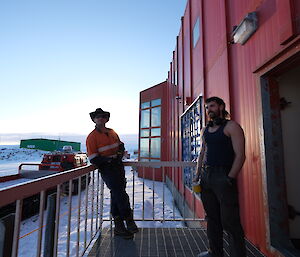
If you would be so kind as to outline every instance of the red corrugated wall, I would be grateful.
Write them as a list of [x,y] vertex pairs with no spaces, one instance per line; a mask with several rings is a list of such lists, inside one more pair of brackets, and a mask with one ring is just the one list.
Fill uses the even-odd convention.
[[[266,192],[262,163],[260,135],[262,129],[260,121],[262,116],[259,79],[267,65],[279,64],[278,57],[281,53],[286,53],[290,41],[299,39],[300,25],[300,0],[246,0],[242,1],[234,0],[223,1],[217,0],[190,0],[187,5],[173,56],[166,86],[167,101],[166,142],[166,151],[169,160],[181,160],[181,153],[180,116],[190,103],[189,96],[193,100],[200,95],[207,97],[214,95],[221,96],[225,101],[234,119],[241,124],[245,132],[246,138],[246,151],[247,159],[239,179],[241,215],[247,238],[269,256],[280,256],[276,252],[272,253],[268,244],[268,207],[265,200]],[[229,44],[232,27],[239,24],[248,12],[257,11],[259,20],[259,29],[244,46]],[[180,192],[184,191],[191,208],[193,199],[189,191],[183,190],[183,185],[177,169],[173,174],[170,168],[168,172],[170,178],[175,173],[174,181]],[[193,45],[193,28],[199,16],[200,22],[200,38],[195,47]],[[198,216],[204,216],[200,201],[196,202]]]
[[264,175],[261,160],[262,159],[260,145],[260,120],[262,113],[260,102],[259,77],[254,72],[257,68],[263,64],[284,48],[282,44],[293,38],[293,29],[290,5],[291,1],[287,0],[273,1],[274,0],[256,1],[236,1],[232,0],[227,2],[226,8],[227,12],[228,29],[239,23],[248,12],[257,11],[259,20],[259,29],[249,40],[245,45],[231,45],[229,49],[230,93],[230,101],[232,105],[232,111],[234,119],[241,124],[244,130],[246,139],[246,153],[247,159],[239,179],[240,193],[241,213],[246,236],[266,254],[269,256],[279,256],[279,253],[271,253],[267,244],[268,236],[268,222],[267,217],[268,211],[264,204],[263,198],[266,193],[266,189],[263,182]]
[[[204,41],[202,36],[201,35],[203,32],[204,26],[203,28],[202,13],[203,13],[202,6],[202,0],[194,0],[190,2],[191,8],[191,32],[193,32],[196,23],[198,18],[199,18],[199,38],[195,46],[191,42],[191,47],[192,51],[191,58],[192,70],[191,68],[192,84],[192,97],[193,99],[197,98],[200,94],[201,92],[203,95],[204,83],[204,62],[203,45]],[[193,43],[193,37],[191,37],[192,41]],[[185,106],[186,108],[189,106]]]
[[227,105],[227,109],[230,110],[229,105],[229,94],[228,65],[227,46],[226,23],[226,18],[224,10],[225,8],[225,1],[214,0],[210,1],[203,1],[203,15],[202,20],[204,29],[204,34],[202,34],[204,41],[204,47],[205,57],[204,62],[206,82],[205,83],[205,96],[210,97],[208,96],[218,95],[222,97]]
[[[181,143],[178,122],[179,117],[188,106],[184,104],[187,96],[193,99],[203,94],[205,98],[215,95],[222,97],[225,101],[233,119],[240,123],[244,130],[246,138],[246,152],[247,158],[239,179],[241,214],[242,221],[247,238],[268,256],[282,256],[274,250],[270,250],[268,243],[268,208],[265,204],[266,190],[264,183],[264,178],[260,145],[261,116],[262,116],[260,93],[259,76],[255,71],[267,62],[272,62],[272,58],[276,59],[276,55],[285,49],[286,45],[292,40],[299,36],[300,26],[300,0],[228,0],[224,1],[218,0],[188,0],[177,42],[176,52],[172,63],[177,63],[178,71],[178,86],[175,87],[169,83],[169,115],[173,115],[172,123],[169,127],[170,131],[169,154],[170,160],[176,160],[182,156],[178,147]],[[245,45],[233,45],[229,43],[233,26],[238,25],[247,14],[254,11],[258,12],[259,26],[258,30]],[[195,48],[191,42],[194,25],[198,17],[200,18],[200,38]],[[197,214],[203,215],[202,210],[197,202]],[[174,96],[176,93],[182,97],[182,102],[176,100]],[[192,199],[190,195],[187,199],[191,207]],[[175,147],[175,152],[171,153],[173,147]],[[174,74],[174,69],[169,72]]]
[[[183,33],[183,26],[182,26],[180,30],[179,34],[176,40],[177,45],[176,49],[177,63],[177,70],[178,82],[177,87],[181,89],[177,94],[183,98],[180,100],[175,100],[179,103],[177,103],[180,109],[180,113],[182,113],[183,109],[183,105],[182,103],[183,99],[184,73],[183,69],[178,69],[178,67],[183,67],[184,63],[183,44],[184,40]],[[178,189],[182,194],[184,190],[184,185],[183,185],[181,176],[178,176]],[[181,156],[181,145],[179,149],[179,154]],[[181,20],[182,24],[183,25],[183,17]],[[180,173],[180,169],[178,169],[177,172]],[[179,142],[180,143],[181,143],[180,139]],[[180,161],[180,156],[179,156],[179,159]]]
[[184,77],[183,87],[183,91],[182,100],[184,100],[186,96],[187,97],[191,97],[191,58],[190,47],[191,41],[190,20],[190,2],[188,1],[183,20],[183,48],[184,64],[179,68],[183,69]]

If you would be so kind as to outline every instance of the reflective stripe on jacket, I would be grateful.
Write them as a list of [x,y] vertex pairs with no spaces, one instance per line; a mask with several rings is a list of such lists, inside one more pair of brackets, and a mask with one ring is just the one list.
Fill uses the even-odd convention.
[[109,129],[108,133],[102,133],[95,129],[88,135],[86,142],[87,151],[89,160],[90,160],[99,155],[107,157],[116,157],[117,151],[119,150],[119,146],[121,142],[118,135],[117,134],[114,130],[110,129]]

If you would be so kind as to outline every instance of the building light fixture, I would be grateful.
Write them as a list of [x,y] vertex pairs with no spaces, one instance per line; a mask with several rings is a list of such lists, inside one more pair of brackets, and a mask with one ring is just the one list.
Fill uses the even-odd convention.
[[238,26],[235,26],[232,33],[232,43],[234,44],[238,43],[244,45],[248,39],[252,36],[257,29],[258,27],[258,22],[257,13],[255,12],[250,12],[252,13],[248,13],[247,15]]

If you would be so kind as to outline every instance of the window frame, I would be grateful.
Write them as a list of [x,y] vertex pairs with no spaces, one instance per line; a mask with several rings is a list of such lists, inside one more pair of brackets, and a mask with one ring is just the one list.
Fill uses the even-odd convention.
[[[142,120],[140,120],[140,124],[139,143],[141,149],[141,139],[149,139],[149,157],[141,156],[139,152],[139,160],[158,161],[162,160],[161,159],[161,132],[162,127],[161,125],[162,115],[161,117],[162,111],[162,98],[157,98],[149,100],[148,100],[142,103],[141,101],[140,106],[140,116],[143,110],[150,110],[149,115],[150,119],[149,123],[149,127],[145,127],[141,128],[142,124],[141,125]],[[159,152],[160,158],[152,157],[151,156],[151,139],[155,139],[156,138],[160,138],[160,147]],[[152,109],[156,108],[159,107],[160,109],[160,126],[152,126]],[[157,135],[153,136],[152,135],[152,129],[156,129],[154,128],[159,128],[160,130],[160,134],[158,137]],[[148,130],[149,132],[149,136],[142,136],[142,133],[140,133],[144,130]],[[143,103],[147,102],[151,103],[149,107],[142,108]],[[154,104],[152,107],[152,102],[159,99],[160,100],[160,104]]]

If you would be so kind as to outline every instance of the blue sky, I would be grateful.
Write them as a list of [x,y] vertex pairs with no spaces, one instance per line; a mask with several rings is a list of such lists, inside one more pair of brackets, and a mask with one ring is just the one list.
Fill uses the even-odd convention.
[[64,133],[87,134],[93,129],[93,124],[89,118],[88,113],[99,107],[111,112],[111,119],[107,126],[113,128],[120,134],[138,134],[138,114],[139,92],[165,80],[180,27],[180,19],[184,12],[186,0],[77,0],[25,0],[1,0],[0,5],[0,78],[1,93],[0,104],[0,133],[49,133],[63,135]]

